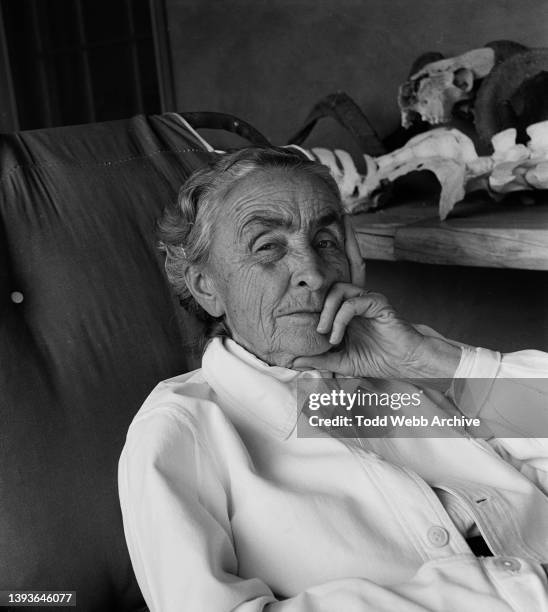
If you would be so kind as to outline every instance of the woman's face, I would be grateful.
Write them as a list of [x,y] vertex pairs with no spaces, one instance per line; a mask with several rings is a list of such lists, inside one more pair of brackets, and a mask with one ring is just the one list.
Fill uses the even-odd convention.
[[344,229],[341,204],[320,178],[295,170],[272,169],[255,171],[239,181],[226,198],[216,224],[209,263],[206,269],[234,340],[263,360],[274,365],[289,366],[296,356],[321,354],[329,349],[328,337],[315,331],[328,289],[337,281],[350,281],[349,267],[344,248]]

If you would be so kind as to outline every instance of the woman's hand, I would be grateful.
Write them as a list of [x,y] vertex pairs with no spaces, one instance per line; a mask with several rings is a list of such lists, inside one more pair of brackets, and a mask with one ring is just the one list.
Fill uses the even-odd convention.
[[336,283],[327,295],[317,328],[318,333],[329,334],[329,339],[334,349],[322,355],[296,358],[292,366],[297,369],[311,368],[328,370],[344,375],[360,377],[452,378],[460,360],[461,350],[441,339],[423,335],[405,320],[398,316],[385,297],[380,294],[365,290],[365,268],[349,218],[345,216],[346,242],[346,251],[350,267],[352,283]]

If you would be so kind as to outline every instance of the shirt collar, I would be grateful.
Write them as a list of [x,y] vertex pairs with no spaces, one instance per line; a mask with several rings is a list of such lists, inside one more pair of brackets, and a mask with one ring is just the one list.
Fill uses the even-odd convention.
[[202,372],[206,380],[222,401],[247,421],[259,426],[273,435],[286,440],[295,428],[301,409],[297,402],[297,381],[301,378],[333,377],[331,373],[316,370],[307,372],[302,372],[278,366],[271,366],[258,358],[229,338],[214,338],[207,346],[202,359]]

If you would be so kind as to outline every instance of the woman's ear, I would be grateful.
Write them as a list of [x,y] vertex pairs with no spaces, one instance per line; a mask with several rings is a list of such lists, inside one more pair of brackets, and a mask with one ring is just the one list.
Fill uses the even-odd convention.
[[195,299],[206,312],[214,317],[222,317],[225,313],[225,308],[214,286],[213,280],[203,269],[190,265],[185,269],[185,280],[188,288]]

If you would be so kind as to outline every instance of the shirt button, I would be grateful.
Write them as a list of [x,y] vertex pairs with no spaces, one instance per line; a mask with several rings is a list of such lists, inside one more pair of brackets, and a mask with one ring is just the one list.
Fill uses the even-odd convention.
[[449,535],[448,531],[444,528],[440,526],[433,526],[428,529],[427,536],[428,539],[431,544],[436,547],[442,547],[446,545],[449,541]]
[[494,560],[494,563],[498,568],[506,570],[510,573],[514,573],[519,572],[521,568],[521,564],[518,560],[514,558],[504,557],[499,557]]
[[18,304],[22,303],[24,298],[23,294],[21,292],[17,291],[13,291],[10,295],[10,297],[13,303]]

